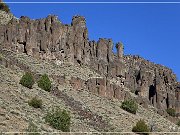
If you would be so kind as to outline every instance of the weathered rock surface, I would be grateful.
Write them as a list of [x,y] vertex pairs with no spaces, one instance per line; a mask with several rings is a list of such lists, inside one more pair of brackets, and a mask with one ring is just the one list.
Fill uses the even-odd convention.
[[[98,42],[88,40],[88,32],[86,26],[85,18],[80,16],[75,16],[73,17],[71,25],[64,25],[58,20],[56,16],[49,16],[44,19],[35,20],[31,20],[27,17],[24,16],[19,19],[13,19],[5,26],[0,26],[1,38],[0,44],[1,49],[7,49],[12,51],[16,53],[24,53],[39,59],[52,60],[59,64],[68,62],[72,64],[91,67],[95,71],[105,77],[101,79],[98,78],[96,79],[97,93],[103,96],[112,97],[116,97],[120,98],[119,91],[122,90],[117,88],[121,86],[114,86],[107,81],[108,79],[117,77],[121,79],[123,84],[124,71],[123,54],[123,49],[120,43],[117,44],[118,56],[114,55],[112,51],[113,43],[111,39],[104,39],[100,38]],[[90,87],[92,80],[94,73],[84,80],[76,80],[72,78],[71,83],[75,83],[74,87],[79,88],[87,81]]]
[[5,25],[9,23],[12,18],[14,18],[14,16],[12,14],[8,13],[7,13],[4,11],[0,11],[0,25]]
[[175,108],[177,112],[179,112],[178,99],[179,93],[176,76],[171,70],[164,66],[152,63],[138,56],[125,56],[124,59],[127,71],[126,74],[126,81],[125,86],[135,92],[135,94],[145,98],[148,99],[150,104],[157,108],[165,113],[165,109],[170,108]]

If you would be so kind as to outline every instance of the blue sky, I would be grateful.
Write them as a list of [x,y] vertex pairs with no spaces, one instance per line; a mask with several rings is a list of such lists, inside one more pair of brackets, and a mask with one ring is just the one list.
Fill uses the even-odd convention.
[[[124,45],[125,50],[125,54],[139,55],[146,59],[156,63],[164,65],[170,68],[177,74],[178,80],[180,80],[180,3],[178,4],[8,4],[10,7],[13,14],[18,17],[22,15],[28,16],[33,19],[46,17],[49,14],[53,14],[58,15],[60,20],[64,23],[70,24],[73,15],[80,15],[85,16],[87,24],[89,35],[90,40],[97,40],[101,37],[108,38],[112,38],[115,43],[121,41]],[[18,2],[26,0],[11,0],[11,2],[18,1]],[[164,1],[165,2],[169,0],[159,0],[160,2]],[[37,0],[41,2],[49,0]],[[147,0],[137,0],[146,2]],[[180,0],[172,0],[175,1],[180,2]],[[36,0],[27,0],[30,1],[38,1]],[[105,0],[97,0],[100,1],[107,1]],[[68,1],[73,1],[71,0],[65,0]],[[134,0],[128,0],[131,1],[136,1]],[[8,0],[3,1],[8,2]],[[57,1],[59,0],[52,0]]]

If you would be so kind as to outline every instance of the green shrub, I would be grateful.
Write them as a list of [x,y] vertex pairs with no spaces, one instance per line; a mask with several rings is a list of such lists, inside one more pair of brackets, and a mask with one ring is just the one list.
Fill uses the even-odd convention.
[[138,110],[138,105],[137,104],[134,100],[130,99],[131,100],[127,100],[123,102],[122,103],[121,108],[131,113],[136,114],[137,108]]
[[36,132],[38,132],[38,128],[37,127],[34,123],[30,122],[28,128],[25,130],[30,133],[27,134],[30,135],[39,135],[41,134]]
[[132,132],[137,132],[138,134],[145,135],[149,135],[149,133],[139,133],[142,132],[150,132],[149,128],[148,127],[144,121],[145,120],[140,120],[135,124],[137,125],[133,127]]
[[47,113],[47,115],[45,117],[45,121],[50,124],[53,128],[60,130],[64,132],[69,132],[70,130],[70,118],[71,120],[70,115],[66,110],[60,110],[59,108],[55,108],[57,109],[54,109]]
[[0,10],[4,11],[8,13],[10,12],[9,6],[8,5],[4,3],[0,3]]
[[22,77],[20,81],[20,84],[26,87],[31,89],[34,83],[35,83],[34,80],[33,75],[31,73],[27,72],[22,76]]
[[38,82],[38,87],[39,87],[47,91],[50,91],[51,89],[51,82],[48,76],[49,75],[44,74],[44,76],[43,74]]
[[170,116],[175,117],[176,114],[175,109],[171,108],[167,108],[169,109],[166,109],[166,111]]
[[4,59],[3,58],[3,56],[0,52],[0,60]]
[[42,108],[42,100],[35,97],[33,97],[29,102],[28,100],[28,104],[33,107],[36,108]]
[[180,126],[180,121],[179,119],[176,125]]

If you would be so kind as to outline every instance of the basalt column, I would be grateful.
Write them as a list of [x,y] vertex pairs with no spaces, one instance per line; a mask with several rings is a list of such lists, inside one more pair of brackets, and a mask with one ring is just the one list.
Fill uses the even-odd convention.
[[89,43],[87,41],[88,39],[88,34],[86,26],[85,18],[80,16],[74,16],[72,20],[72,24],[71,24],[75,33],[74,44],[75,56],[74,54],[76,62],[80,64],[81,64],[83,59],[84,51],[85,46]]

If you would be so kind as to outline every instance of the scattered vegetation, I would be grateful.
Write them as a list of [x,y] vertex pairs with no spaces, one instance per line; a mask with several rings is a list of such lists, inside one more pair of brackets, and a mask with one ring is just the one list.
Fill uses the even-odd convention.
[[123,102],[122,103],[121,108],[131,113],[136,114],[137,108],[138,110],[138,105],[137,104],[134,100],[130,99],[131,100],[127,100]]
[[180,126],[180,121],[179,119],[176,125]]
[[45,121],[50,124],[53,128],[60,130],[64,132],[69,132],[70,130],[70,119],[71,121],[70,115],[66,110],[62,110],[58,108],[54,109],[53,108],[50,112],[49,111],[45,117]]
[[4,11],[8,13],[10,12],[9,6],[8,5],[4,3],[0,3],[0,10]]
[[167,108],[169,109],[166,109],[166,111],[170,116],[175,117],[176,114],[175,109],[171,108]]
[[[136,126],[133,127],[132,132],[137,132],[137,134],[141,134],[141,135],[149,135],[149,133],[147,133],[147,132],[150,132],[150,131],[147,125],[146,125],[146,123],[144,122],[144,120],[140,120],[136,123]],[[141,133],[141,132],[144,132],[144,133]],[[146,132],[146,133],[145,133]]]
[[28,127],[26,131],[29,132],[28,135],[40,135],[40,133],[38,133],[38,129],[36,125],[34,123],[30,122]]
[[48,76],[49,75],[44,74],[44,76],[43,74],[38,82],[38,87],[39,87],[45,90],[46,91],[50,91],[51,89],[51,82]]
[[42,108],[42,100],[37,98],[38,97],[33,97],[28,103],[29,105],[35,108]]
[[20,84],[26,87],[31,89],[33,85],[35,82],[32,74],[28,72],[26,72],[22,77],[20,81]]

